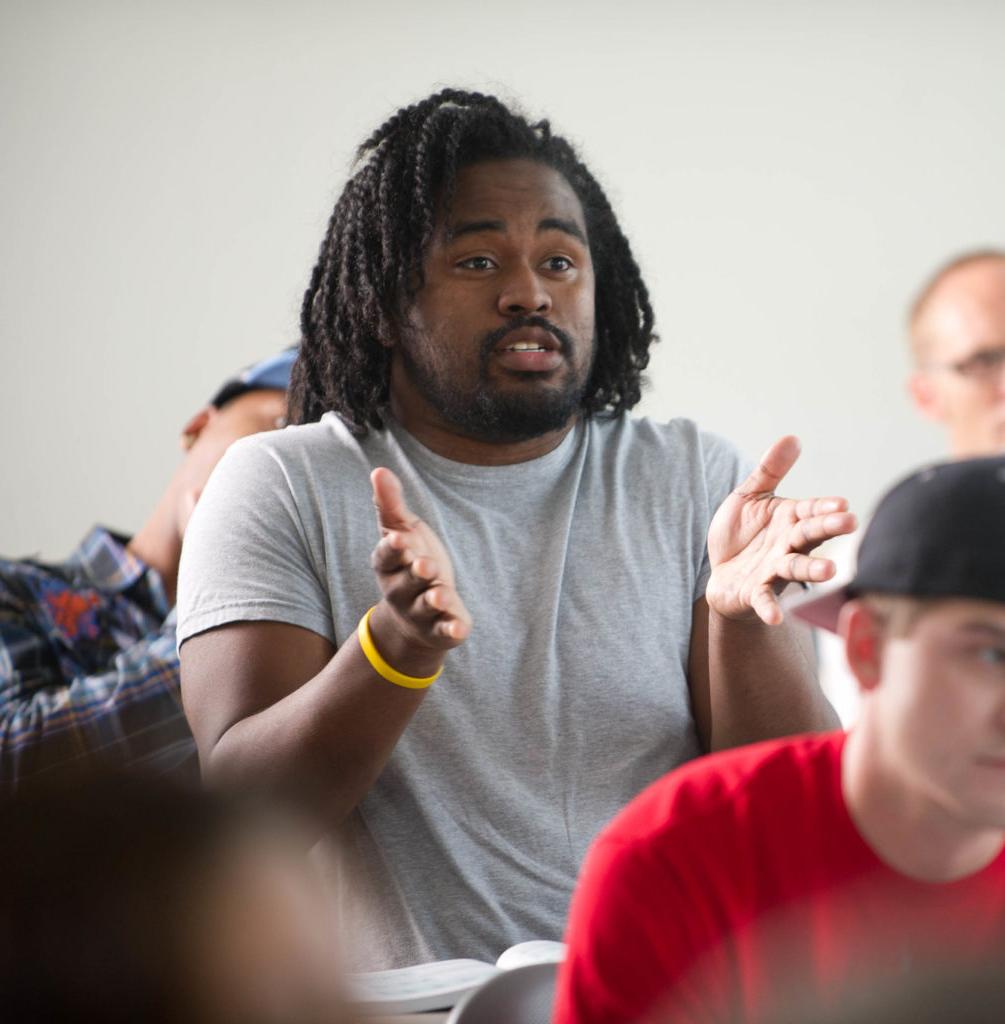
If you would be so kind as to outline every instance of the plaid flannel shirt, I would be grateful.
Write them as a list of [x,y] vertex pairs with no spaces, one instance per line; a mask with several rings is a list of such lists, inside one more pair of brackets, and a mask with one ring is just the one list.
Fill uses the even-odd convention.
[[159,772],[195,772],[195,746],[181,708],[174,611],[170,608],[159,574],[126,550],[124,540],[96,526],[64,564],[48,565],[31,560],[0,560],[0,792],[11,793],[21,781],[49,770],[97,763],[150,769]]

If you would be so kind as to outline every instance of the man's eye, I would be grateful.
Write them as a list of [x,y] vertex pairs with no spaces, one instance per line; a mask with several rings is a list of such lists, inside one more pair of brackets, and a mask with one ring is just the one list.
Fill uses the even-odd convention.
[[998,351],[982,351],[974,355],[967,361],[967,365],[971,368],[983,371],[995,368],[1001,361],[1002,357],[1002,353]]
[[473,256],[459,262],[457,266],[467,269],[478,271],[492,269],[495,265],[493,260],[485,256]]
[[977,352],[957,365],[957,369],[962,375],[976,377],[991,375],[999,371],[1005,363],[1005,347],[1001,347]]
[[564,256],[552,256],[546,260],[546,265],[549,270],[556,272],[563,272],[573,268],[572,260]]
[[984,663],[990,666],[998,667],[1005,666],[1005,647],[993,646],[979,648],[978,655],[979,659]]

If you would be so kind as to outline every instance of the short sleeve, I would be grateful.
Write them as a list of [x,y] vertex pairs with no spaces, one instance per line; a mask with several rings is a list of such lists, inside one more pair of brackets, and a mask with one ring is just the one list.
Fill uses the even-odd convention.
[[273,620],[304,627],[336,643],[325,574],[312,553],[308,525],[304,523],[289,477],[274,449],[262,442],[269,436],[261,434],[242,439],[231,446],[213,471],[185,532],[178,582],[178,645],[196,634],[234,621]]

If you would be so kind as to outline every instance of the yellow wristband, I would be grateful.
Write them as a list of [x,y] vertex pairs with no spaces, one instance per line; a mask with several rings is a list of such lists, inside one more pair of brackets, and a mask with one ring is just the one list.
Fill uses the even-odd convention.
[[369,626],[369,621],[375,606],[372,606],[360,620],[357,631],[360,647],[371,666],[378,675],[395,685],[411,689],[423,689],[432,684],[442,674],[442,666],[431,676],[422,678],[406,675],[397,671],[385,661],[375,647]]

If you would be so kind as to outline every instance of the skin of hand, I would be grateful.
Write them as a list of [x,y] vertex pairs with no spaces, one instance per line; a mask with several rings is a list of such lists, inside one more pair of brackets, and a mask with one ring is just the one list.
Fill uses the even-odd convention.
[[791,435],[780,438],[769,448],[748,478],[725,499],[713,518],[708,535],[708,550],[712,571],[705,597],[711,610],[730,620],[750,620],[756,616],[767,625],[777,625],[784,619],[775,594],[789,582],[824,582],[835,574],[836,568],[832,560],[811,557],[809,553],[826,540],[855,530],[855,516],[847,511],[847,501],[840,497],[796,499],[778,497],[774,492],[801,452],[798,439]]
[[431,528],[407,508],[399,480],[388,468],[376,468],[371,475],[373,499],[382,536],[371,556],[371,563],[384,597],[371,616],[372,630],[379,647],[390,652],[403,646],[425,663],[431,655],[441,663],[444,653],[465,640],[471,629],[471,618],[456,589],[452,564],[445,548]]

